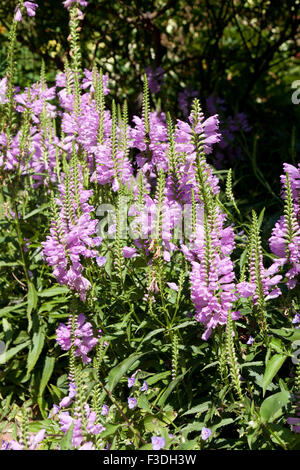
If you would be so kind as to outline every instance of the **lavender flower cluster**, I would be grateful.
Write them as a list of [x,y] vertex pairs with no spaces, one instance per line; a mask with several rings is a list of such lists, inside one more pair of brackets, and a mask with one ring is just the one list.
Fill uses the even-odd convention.
[[[204,198],[199,193],[197,153],[194,141],[195,136],[201,139],[204,154],[211,153],[213,144],[220,143],[219,122],[217,114],[205,119],[201,112],[196,119],[192,112],[187,122],[177,120],[173,133],[174,147],[170,157],[171,145],[165,113],[149,112],[147,116],[134,116],[132,126],[113,116],[108,109],[100,108],[97,90],[102,89],[102,98],[109,93],[107,76],[103,76],[102,81],[98,72],[85,70],[80,87],[79,102],[76,106],[75,80],[70,69],[57,76],[56,87],[49,88],[43,83],[36,84],[22,93],[16,93],[14,97],[16,109],[26,120],[29,109],[32,122],[28,130],[22,129],[8,140],[4,131],[0,136],[0,165],[6,172],[20,168],[21,173],[31,172],[35,186],[44,185],[56,185],[58,193],[55,202],[57,212],[51,223],[50,234],[42,245],[45,260],[53,269],[53,273],[58,282],[79,293],[81,300],[85,300],[92,283],[85,275],[86,260],[101,260],[99,250],[102,240],[96,236],[98,219],[93,218],[94,207],[87,202],[97,189],[95,185],[103,186],[117,192],[126,187],[131,194],[132,202],[128,215],[133,216],[135,226],[147,231],[134,240],[135,247],[125,247],[123,251],[124,257],[129,258],[128,249],[135,257],[138,248],[149,255],[153,241],[153,230],[158,218],[153,217],[151,224],[145,224],[144,214],[157,213],[157,198],[152,196],[160,170],[165,176],[161,213],[168,214],[161,235],[164,246],[164,258],[167,263],[174,252],[180,250],[191,264],[191,296],[196,309],[196,319],[206,327],[203,339],[207,339],[217,324],[225,324],[228,310],[234,310],[234,304],[239,296],[246,297],[252,296],[255,303],[255,266],[250,267],[250,281],[236,282],[231,254],[235,246],[233,228],[226,225],[226,217],[219,206],[215,208],[214,221],[208,242],[204,227],[203,217],[198,218],[195,229],[195,239],[188,246],[182,239],[178,247],[172,242],[179,211],[185,203],[191,203],[193,193],[201,211],[206,211]],[[286,241],[287,222],[284,216],[277,222],[270,239],[271,250],[278,258],[268,271],[261,265],[265,297],[274,297],[280,294],[277,285],[282,277],[274,275],[284,263],[291,266],[287,273],[289,289],[294,287],[299,270],[299,169],[286,164],[285,170],[290,176],[294,205],[293,240]],[[209,191],[216,196],[220,190],[218,180],[209,164],[202,158],[199,163]],[[52,118],[61,119],[62,134],[58,137],[50,123]],[[205,266],[205,254],[210,243],[210,256],[209,271]],[[130,149],[136,153],[137,173],[129,156]],[[64,171],[58,172],[63,160],[69,162]],[[59,98],[60,108],[51,103],[57,94]],[[240,312],[234,311],[233,318],[240,318]],[[143,179],[143,190],[139,189],[141,174]],[[27,145],[23,144],[26,131]]]

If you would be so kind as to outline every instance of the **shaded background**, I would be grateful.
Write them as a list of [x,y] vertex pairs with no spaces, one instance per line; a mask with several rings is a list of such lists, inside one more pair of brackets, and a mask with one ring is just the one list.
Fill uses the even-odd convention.
[[[120,101],[127,99],[131,115],[139,111],[141,103],[142,77],[146,67],[163,68],[164,78],[160,92],[152,95],[152,104],[159,108],[163,102],[163,110],[168,110],[176,117],[184,117],[178,98],[183,93],[190,95],[197,94],[207,114],[212,111],[208,104],[213,103],[221,118],[221,127],[227,141],[210,159],[219,169],[233,167],[235,178],[235,191],[243,205],[259,209],[266,205],[276,218],[281,209],[278,196],[280,188],[279,176],[282,172],[282,163],[286,161],[296,164],[299,160],[299,106],[292,103],[292,82],[300,80],[299,47],[299,0],[286,1],[278,0],[197,0],[190,2],[179,0],[159,1],[149,0],[127,1],[117,0],[110,2],[99,0],[90,0],[84,11],[81,34],[83,66],[90,69],[95,61],[110,76],[111,96]],[[68,53],[68,13],[60,1],[41,0],[34,19],[26,18],[19,26],[18,33],[19,47],[17,56],[18,64],[17,84],[23,87],[39,78],[41,59],[45,60],[48,80],[54,83],[56,69],[63,70],[64,59]],[[5,70],[8,31],[14,8],[14,1],[0,2],[0,76],[4,76]],[[242,117],[249,124],[244,126],[238,118],[240,112]],[[187,98],[188,105],[193,98]]]

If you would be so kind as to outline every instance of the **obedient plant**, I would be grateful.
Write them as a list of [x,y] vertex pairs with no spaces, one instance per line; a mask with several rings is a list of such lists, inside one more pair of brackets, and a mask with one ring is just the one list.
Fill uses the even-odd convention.
[[298,168],[288,164],[284,164],[284,169],[285,173],[281,178],[283,187],[284,207],[284,214],[275,225],[269,240],[271,250],[277,257],[274,264],[278,265],[278,270],[285,265],[288,269],[286,273],[287,280],[286,284],[289,289],[295,288],[299,282],[300,266],[300,210],[299,206],[300,196],[300,166],[298,163]]
[[[126,103],[120,104],[112,97],[108,75],[95,65],[83,71],[79,40],[80,22],[89,3],[84,0],[69,0],[62,2],[70,16],[70,57],[65,59],[64,69],[58,72],[53,86],[47,85],[45,64],[41,65],[40,80],[21,91],[14,82],[17,27],[37,14],[37,3],[18,1],[10,33],[6,76],[0,80],[0,169],[2,186],[3,225],[8,224],[8,251],[18,250],[18,262],[10,261],[8,266],[17,266],[14,276],[23,297],[2,309],[4,340],[11,341],[11,311],[26,307],[25,315],[20,321],[29,325],[8,353],[8,359],[29,346],[25,377],[17,378],[22,385],[28,381],[43,418],[42,426],[31,432],[29,416],[23,413],[20,432],[9,442],[3,442],[3,449],[76,449],[80,450],[137,449],[194,449],[230,447],[295,448],[299,443],[293,435],[299,433],[299,366],[288,371],[284,383],[281,366],[293,355],[293,342],[299,339],[300,207],[300,167],[285,163],[282,178],[283,214],[273,228],[269,241],[271,253],[267,253],[261,229],[262,214],[243,215],[233,191],[233,173],[228,171],[225,186],[223,175],[210,164],[212,153],[230,149],[237,127],[250,131],[244,114],[228,118],[227,126],[221,122],[212,98],[208,99],[209,116],[204,114],[196,90],[186,90],[178,96],[185,121],[165,110],[153,109],[151,101],[162,85],[163,68],[146,68],[143,79],[143,97],[140,112],[130,117]],[[42,213],[42,233],[28,223],[28,219]],[[223,428],[229,424],[239,438],[228,438]],[[292,402],[297,415],[286,418]],[[44,400],[45,393],[51,395],[51,408]],[[269,411],[270,399],[274,400],[274,410]],[[43,363],[41,352],[49,348]],[[294,402],[288,391],[288,387],[294,390]],[[11,243],[12,234],[16,235],[17,243]],[[263,396],[275,390],[277,396]],[[62,368],[66,374],[57,377]]]

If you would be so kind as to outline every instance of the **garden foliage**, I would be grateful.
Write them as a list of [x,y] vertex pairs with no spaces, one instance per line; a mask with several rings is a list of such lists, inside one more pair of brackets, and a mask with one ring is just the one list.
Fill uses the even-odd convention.
[[178,449],[182,450],[219,449],[300,449],[300,366],[297,357],[300,341],[300,286],[300,165],[284,163],[281,177],[280,216],[265,240],[261,233],[265,212],[243,214],[234,190],[234,176],[231,170],[217,170],[207,160],[214,149],[220,155],[232,145],[235,133],[251,131],[245,115],[228,116],[221,127],[215,101],[209,99],[211,114],[204,114],[197,92],[180,96],[184,118],[151,105],[151,94],[159,92],[163,78],[163,69],[147,69],[143,79],[142,105],[139,114],[129,115],[126,101],[119,103],[110,97],[109,76],[95,65],[91,70],[83,69],[79,39],[80,25],[87,0],[66,0],[62,4],[69,12],[70,53],[62,71],[57,71],[54,87],[47,84],[45,64],[41,64],[40,79],[21,90],[15,82],[15,52],[18,27],[25,17],[38,15],[36,2],[18,1],[11,26],[6,75],[0,80],[1,272],[0,338],[4,347],[0,355],[0,394],[3,405],[0,414],[1,432],[12,430],[13,436],[2,444],[3,449]]

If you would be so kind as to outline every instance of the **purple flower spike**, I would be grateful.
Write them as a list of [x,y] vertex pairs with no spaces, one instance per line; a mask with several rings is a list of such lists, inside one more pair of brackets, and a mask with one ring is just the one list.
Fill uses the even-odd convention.
[[173,290],[178,292],[179,288],[177,284],[172,282],[167,282],[168,287]]
[[241,297],[243,297],[247,298],[253,295],[255,293],[256,285],[251,283],[244,281],[238,284],[237,285],[237,290]]
[[[89,322],[85,322],[85,317],[83,314],[79,314],[77,322],[77,327],[75,331],[75,338],[74,345],[76,346],[75,351],[75,356],[81,356],[84,363],[90,362],[91,360],[87,355],[91,350],[97,343],[98,339],[94,337],[91,325]],[[56,331],[57,341],[63,350],[69,350],[71,347],[71,321],[69,321],[68,326],[61,324]],[[75,390],[70,388],[71,399],[73,398],[73,394]]]
[[105,265],[106,261],[106,257],[104,256],[100,257],[96,257],[96,261],[99,267],[101,267]]
[[77,4],[84,7],[88,5],[88,2],[85,0],[67,0],[63,1],[64,8],[70,9],[73,3],[79,3]]
[[[38,5],[36,3],[28,1],[25,1],[24,4],[26,11],[27,15],[31,17],[35,16],[35,11],[38,7]],[[21,11],[19,7],[16,8],[15,13],[14,19],[18,22],[22,20],[22,15]]]
[[25,7],[27,12],[28,16],[32,16],[31,17],[35,16],[35,11],[38,7],[38,5],[36,3],[28,1],[25,1],[24,4]]
[[21,8],[17,8],[15,12],[14,20],[18,22],[22,20],[22,15],[20,9]]
[[136,249],[134,248],[125,246],[123,249],[123,254],[125,258],[131,258],[135,256],[136,256]]

